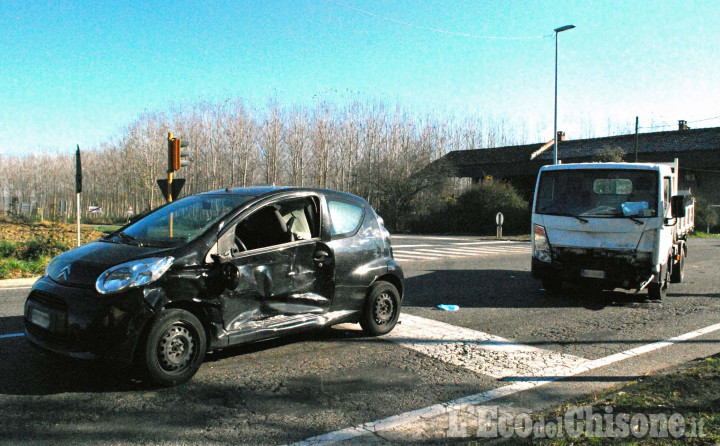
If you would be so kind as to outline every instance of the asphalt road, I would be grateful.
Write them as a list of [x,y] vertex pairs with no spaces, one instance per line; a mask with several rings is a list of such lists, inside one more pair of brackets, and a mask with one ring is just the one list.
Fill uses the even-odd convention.
[[[672,286],[663,302],[646,301],[646,293],[605,292],[592,294],[582,289],[569,289],[559,296],[547,294],[529,274],[529,243],[480,241],[474,238],[426,238],[404,236],[393,238],[396,256],[400,257],[407,278],[404,313],[410,316],[398,328],[399,337],[367,338],[354,326],[345,326],[293,339],[272,341],[227,350],[210,356],[191,383],[168,389],[149,388],[119,372],[95,364],[63,359],[33,350],[22,336],[10,336],[22,332],[22,306],[29,289],[0,290],[0,443],[28,442],[114,444],[140,443],[239,444],[271,444],[288,443],[506,386],[493,364],[499,363],[514,371],[513,358],[481,357],[477,364],[455,364],[446,351],[435,354],[432,330],[443,330],[462,339],[478,333],[500,337],[542,353],[547,364],[565,359],[594,360],[720,323],[720,270],[716,267],[720,239],[691,239],[685,283]],[[682,354],[672,347],[652,355],[652,360],[613,364],[613,374],[629,378],[692,358],[720,351],[720,330],[682,343]],[[604,370],[591,381],[608,385],[621,381]],[[438,311],[437,304],[459,305],[458,312]],[[427,339],[406,338],[413,328],[418,334],[427,329]],[[587,391],[588,387],[581,385],[571,392]]]

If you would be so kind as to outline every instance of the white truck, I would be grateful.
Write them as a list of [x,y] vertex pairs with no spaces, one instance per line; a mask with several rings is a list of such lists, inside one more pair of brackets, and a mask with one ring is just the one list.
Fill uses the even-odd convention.
[[649,297],[658,301],[665,296],[669,282],[680,283],[684,277],[684,264],[687,253],[687,235],[694,227],[694,201],[687,192],[678,193],[678,160],[673,163],[593,163],[561,164],[542,167],[538,175],[532,212],[532,276],[541,280],[544,288],[549,291],[557,290],[566,282],[574,282],[601,289],[617,288],[642,290],[647,288]]

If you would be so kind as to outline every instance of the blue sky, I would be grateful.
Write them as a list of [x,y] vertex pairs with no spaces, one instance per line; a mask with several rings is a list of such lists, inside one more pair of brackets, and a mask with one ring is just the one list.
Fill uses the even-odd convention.
[[[44,149],[72,151],[78,142],[83,148],[111,139],[144,110],[166,110],[172,103],[242,97],[260,106],[273,95],[285,104],[312,104],[317,95],[340,101],[348,97],[372,98],[400,104],[417,114],[496,117],[524,123],[532,140],[552,138],[554,39],[548,38],[503,40],[476,37],[533,37],[551,34],[555,27],[573,23],[577,28],[560,34],[559,83],[559,127],[571,139],[580,137],[584,127],[592,126],[597,136],[606,135],[608,122],[625,124],[640,116],[640,125],[667,124],[674,130],[678,119],[689,120],[691,127],[720,126],[720,119],[692,122],[720,115],[720,1],[608,1],[354,0],[125,2],[121,1],[1,1],[0,6],[0,67],[0,154],[27,153]],[[471,35],[461,36],[429,31],[422,26]],[[337,3],[373,14],[369,15],[341,6]],[[383,18],[417,25],[407,26]]]

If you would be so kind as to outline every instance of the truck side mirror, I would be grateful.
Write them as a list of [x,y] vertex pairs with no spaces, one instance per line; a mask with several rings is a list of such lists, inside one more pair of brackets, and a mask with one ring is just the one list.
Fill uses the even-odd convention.
[[684,199],[685,197],[681,195],[671,196],[671,218],[683,218],[686,216]]

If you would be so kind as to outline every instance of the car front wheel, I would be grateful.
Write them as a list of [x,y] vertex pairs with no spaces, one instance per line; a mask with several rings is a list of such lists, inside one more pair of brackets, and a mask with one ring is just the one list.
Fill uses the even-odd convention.
[[370,288],[365,304],[364,310],[360,320],[360,324],[364,332],[371,336],[377,336],[387,334],[393,329],[396,324],[400,314],[400,296],[395,286],[388,282],[380,281],[373,284]]
[[181,309],[169,309],[161,312],[148,331],[143,344],[139,346],[139,364],[146,377],[153,383],[164,386],[173,386],[184,382],[192,378],[202,364],[206,351],[206,339],[205,332],[201,323],[192,313]]

